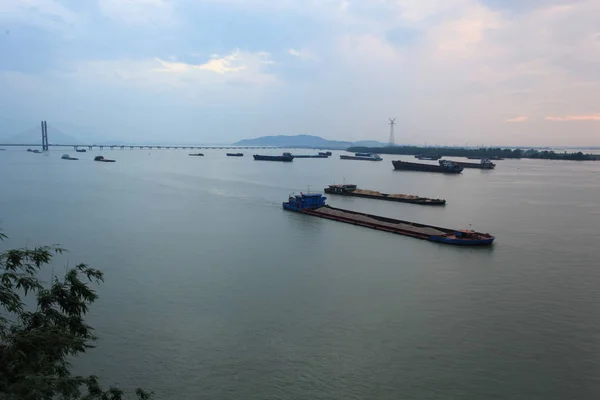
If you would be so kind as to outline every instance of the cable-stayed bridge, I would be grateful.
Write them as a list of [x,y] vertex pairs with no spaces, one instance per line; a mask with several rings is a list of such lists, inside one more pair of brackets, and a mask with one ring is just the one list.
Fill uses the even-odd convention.
[[[146,149],[150,150],[155,149],[253,149],[276,148],[273,146],[245,146],[241,147],[235,146],[219,146],[197,145],[171,145],[165,144],[161,145],[151,144],[109,144],[111,143],[96,144],[92,143],[88,144],[81,143],[75,139],[68,136],[55,127],[48,125],[46,121],[41,121],[41,134],[39,143],[32,140],[34,134],[39,136],[40,128],[31,128],[11,137],[8,143],[0,143],[0,147],[29,147],[27,148],[41,147],[43,151],[48,151],[50,147],[70,147],[76,150],[80,148],[91,150],[95,148],[101,150],[105,148],[116,149]],[[59,142],[55,143],[49,140],[48,131],[49,127],[52,134],[59,136]]]

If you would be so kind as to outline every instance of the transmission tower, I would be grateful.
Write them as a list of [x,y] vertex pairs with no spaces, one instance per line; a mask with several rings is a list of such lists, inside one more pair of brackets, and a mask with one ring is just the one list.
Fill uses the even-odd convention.
[[394,146],[395,145],[394,128],[396,116],[392,119],[393,118],[389,118],[390,122],[389,124],[390,126],[390,130],[389,141],[388,145],[390,146]]

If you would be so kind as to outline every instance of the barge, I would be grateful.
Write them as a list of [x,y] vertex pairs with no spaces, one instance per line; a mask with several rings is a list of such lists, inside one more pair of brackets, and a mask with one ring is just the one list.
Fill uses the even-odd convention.
[[440,165],[419,163],[406,162],[397,160],[392,162],[395,170],[405,170],[412,171],[431,172],[453,174],[458,174],[463,171],[463,167],[453,162],[446,160],[440,160]]
[[379,216],[336,208],[326,205],[326,197],[319,193],[302,193],[298,195],[290,195],[287,202],[282,203],[284,210],[290,211],[365,227],[438,243],[465,246],[490,246],[496,238],[488,233],[481,233],[470,230],[458,230],[438,227]]
[[[492,163],[489,159],[484,158],[478,163],[463,162],[453,161],[449,161],[464,167],[462,168],[484,169],[494,169],[496,165],[496,164]],[[450,160],[439,160],[440,166],[444,162]]]
[[415,155],[415,159],[416,158],[420,160],[431,160],[436,161],[440,159],[442,157],[438,155],[426,155],[422,154],[420,155]]
[[294,157],[291,153],[287,152],[285,154],[284,152],[281,156],[259,155],[253,155],[254,160],[263,161],[272,161],[289,162],[293,161]]
[[106,159],[102,156],[96,156],[95,158],[94,156],[94,161],[101,162],[112,163],[116,162],[114,161],[116,160]]
[[312,155],[293,155],[294,158],[326,158],[330,157],[328,155],[319,153],[320,154]]
[[357,185],[349,184],[337,185],[333,184],[323,190],[325,193],[329,194],[349,196],[398,202],[423,205],[445,205],[446,200],[442,199],[434,199],[421,197],[412,195],[400,194],[392,194],[382,193],[377,191],[367,190],[357,188]]
[[380,161],[384,160],[377,154],[365,153],[355,153],[355,155],[354,156],[344,155],[340,155],[340,159],[345,160],[354,160],[375,161]]
[[226,153],[226,156],[231,157],[243,157],[244,154],[242,153]]

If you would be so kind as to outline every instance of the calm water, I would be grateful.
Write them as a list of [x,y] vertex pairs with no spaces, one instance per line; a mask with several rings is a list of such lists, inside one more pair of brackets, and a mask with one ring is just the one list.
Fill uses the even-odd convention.
[[[91,162],[97,151],[79,154],[81,161],[60,161],[60,150],[46,156],[12,150],[0,152],[0,224],[14,246],[59,243],[72,251],[54,264],[55,270],[83,261],[106,272],[90,320],[100,338],[97,348],[76,363],[81,372],[99,374],[105,381],[129,387],[142,386],[153,389],[162,399],[600,399],[600,163],[521,160],[500,160],[496,171],[465,170],[461,177],[392,170],[390,160],[411,158],[384,156],[384,162],[341,161],[336,154],[331,159],[298,159],[289,164],[254,162],[251,157],[226,158],[223,151],[204,151],[204,158],[188,157],[186,151],[105,150],[105,157],[118,159],[113,165]],[[450,247],[282,211],[281,203],[291,191],[314,190],[345,179],[364,188],[447,198],[446,208],[430,208],[349,198],[330,197],[331,205],[454,228],[472,228],[497,235],[493,249],[465,249]]]

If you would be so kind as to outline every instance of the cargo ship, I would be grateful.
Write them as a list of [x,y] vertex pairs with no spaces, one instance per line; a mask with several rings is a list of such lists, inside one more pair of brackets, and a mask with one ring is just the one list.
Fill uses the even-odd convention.
[[442,157],[438,155],[415,155],[415,159],[416,158],[420,160],[431,160],[436,161],[440,159]]
[[232,157],[243,157],[244,154],[242,153],[226,153],[227,156]]
[[289,162],[293,161],[294,157],[291,153],[287,152],[285,154],[284,152],[281,156],[259,155],[253,155],[254,159],[254,160],[263,161],[272,161]]
[[467,157],[467,159],[478,160],[485,158],[496,161],[503,160],[504,160],[504,158],[497,156],[492,156],[488,157]]
[[453,174],[458,174],[463,171],[463,167],[453,162],[446,160],[441,160],[440,165],[406,162],[398,160],[396,161],[392,161],[395,170],[419,171],[424,172],[431,172]]
[[445,205],[446,200],[442,199],[434,199],[421,197],[412,195],[400,194],[391,194],[381,193],[377,191],[367,190],[357,188],[357,185],[351,184],[345,184],[339,185],[334,184],[324,189],[325,193],[329,194],[349,196],[398,202],[423,205]]
[[290,195],[288,201],[282,203],[284,210],[292,211],[304,214],[351,224],[434,242],[445,244],[467,246],[490,246],[496,238],[488,233],[481,233],[470,230],[457,230],[421,224],[336,208],[326,205],[326,197],[319,193],[302,193],[298,195]]
[[496,164],[492,163],[489,159],[484,158],[478,163],[460,162],[456,161],[444,160],[438,160],[441,166],[443,162],[448,161],[452,162],[464,168],[483,169],[494,169],[496,165]]
[[377,154],[367,153],[355,153],[355,155],[354,156],[344,155],[340,155],[340,159],[345,160],[355,160],[376,161],[380,161],[384,160]]

